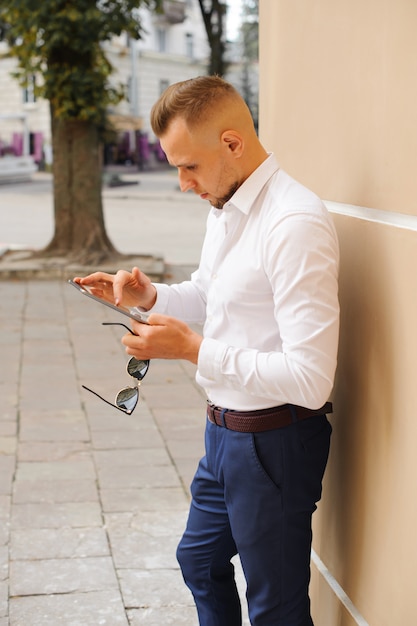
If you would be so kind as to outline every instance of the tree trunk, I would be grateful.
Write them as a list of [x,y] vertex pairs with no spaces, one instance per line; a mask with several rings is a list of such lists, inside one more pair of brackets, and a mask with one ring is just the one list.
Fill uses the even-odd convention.
[[59,120],[52,118],[54,202],[55,230],[52,240],[42,253],[51,256],[62,256],[81,263],[98,263],[115,256],[117,252],[108,237],[105,229],[101,193],[101,173],[98,132],[96,126],[90,122],[74,120]]
[[228,67],[224,57],[225,53],[225,44],[223,35],[224,29],[224,23],[226,15],[226,3],[222,0],[212,0],[208,3],[203,0],[199,0],[200,7],[210,47],[210,58],[208,72],[209,75],[216,74],[223,77]]

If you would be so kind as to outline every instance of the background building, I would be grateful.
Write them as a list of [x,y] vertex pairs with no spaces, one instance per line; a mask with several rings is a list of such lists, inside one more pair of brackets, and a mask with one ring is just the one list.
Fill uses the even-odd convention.
[[[110,81],[124,87],[127,97],[114,109],[109,111],[111,121],[118,132],[116,137],[112,137],[113,150],[107,150],[105,156],[118,162],[128,162],[137,158],[136,136],[140,130],[141,148],[146,159],[155,156],[149,152],[149,145],[152,141],[149,126],[149,113],[154,102],[170,83],[206,73],[209,48],[198,0],[167,0],[164,4],[164,14],[157,14],[145,9],[139,9],[145,31],[144,38],[138,41],[128,39],[125,34],[105,44],[106,53],[115,70]],[[29,132],[28,149],[36,163],[49,165],[52,159],[49,103],[41,99],[35,99],[32,87],[23,90],[10,74],[16,66],[16,60],[2,56],[0,68],[0,156],[10,154],[21,156],[24,152],[24,131],[26,127]],[[0,55],[6,52],[6,45],[0,41]]]
[[[153,168],[158,161],[164,162],[165,158],[150,128],[149,117],[152,105],[169,84],[201,74],[207,74],[210,49],[198,0],[164,0],[164,13],[160,14],[141,8],[140,13],[145,35],[142,40],[136,41],[123,34],[103,44],[108,58],[115,70],[110,79],[115,86],[123,86],[126,98],[108,112],[112,128],[117,132],[106,132],[103,158],[105,165],[133,164],[141,168]],[[30,154],[32,158],[23,160],[28,173],[34,171],[33,162],[41,168],[51,166],[52,157],[49,102],[35,97],[33,88],[36,77],[27,89],[22,89],[12,75],[17,61],[6,56],[7,48],[5,42],[0,42],[0,157],[11,155],[18,156]],[[254,3],[253,14],[245,19],[255,22],[255,28],[242,29],[243,9],[243,0],[229,0],[227,27],[232,39],[227,45],[226,57],[228,62],[227,78],[236,86],[245,98],[252,112],[257,125],[258,114],[257,3]],[[10,173],[6,173],[7,160],[0,161],[0,183],[2,170],[10,180]]]
[[417,40],[415,36],[417,4],[411,0],[352,0],[348,3],[325,0],[289,2],[285,0],[260,0],[260,133],[265,145],[276,153],[282,167],[325,199],[334,216],[341,247],[340,293],[341,309],[341,334],[334,403],[332,450],[324,484],[324,497],[315,516],[312,589],[313,612],[317,626],[414,626],[417,622],[415,593],[417,506],[416,492],[417,462],[414,445],[417,440],[416,351],[417,291],[414,278],[417,264]]

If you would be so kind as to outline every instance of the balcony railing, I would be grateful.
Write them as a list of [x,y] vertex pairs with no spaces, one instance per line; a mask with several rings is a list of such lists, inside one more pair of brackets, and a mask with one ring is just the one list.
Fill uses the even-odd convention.
[[170,24],[176,24],[184,22],[186,15],[186,4],[185,0],[163,0],[163,15],[166,21]]

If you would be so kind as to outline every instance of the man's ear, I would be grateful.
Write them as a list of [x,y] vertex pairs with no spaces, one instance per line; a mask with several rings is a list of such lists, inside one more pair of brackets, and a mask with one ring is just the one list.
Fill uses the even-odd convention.
[[237,131],[231,130],[227,130],[222,133],[221,138],[222,143],[224,144],[229,152],[233,153],[233,156],[240,157],[243,151],[244,146],[242,137]]

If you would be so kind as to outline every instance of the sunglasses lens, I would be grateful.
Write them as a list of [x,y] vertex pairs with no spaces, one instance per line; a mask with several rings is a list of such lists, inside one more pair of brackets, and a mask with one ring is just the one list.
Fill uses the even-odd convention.
[[116,398],[115,403],[120,409],[124,410],[130,414],[135,408],[137,404],[139,397],[139,392],[138,388],[127,387],[119,392]]
[[149,368],[149,360],[139,360],[134,357],[132,357],[129,361],[127,365],[127,371],[129,375],[138,380],[142,380],[146,374]]

